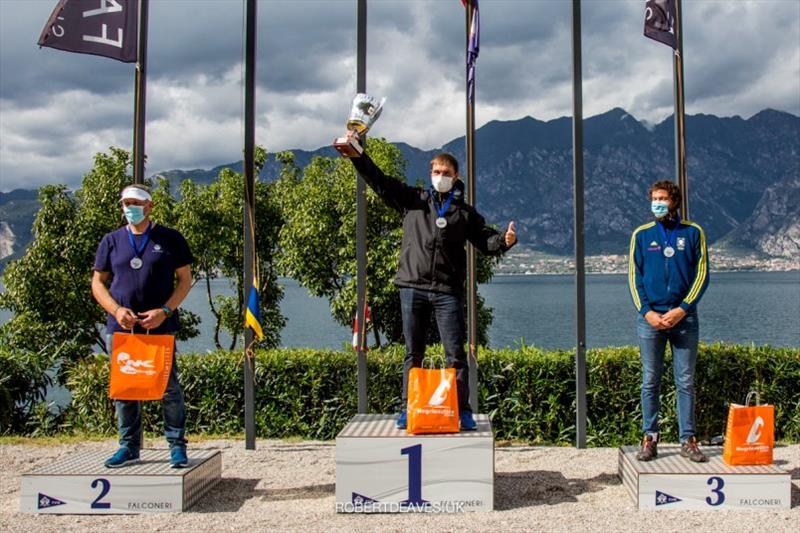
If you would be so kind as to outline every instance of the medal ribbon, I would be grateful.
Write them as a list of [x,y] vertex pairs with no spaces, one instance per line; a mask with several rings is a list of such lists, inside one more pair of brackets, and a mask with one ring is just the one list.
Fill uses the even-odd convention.
[[455,189],[451,190],[442,206],[440,208],[437,201],[437,197],[435,189],[431,188],[431,193],[434,205],[440,218],[443,218],[445,213],[449,207],[452,201],[454,195]]
[[138,258],[144,250],[146,246],[149,241],[152,224],[149,224],[147,229],[143,235],[141,243],[138,249],[136,246],[132,231],[131,231],[130,227],[125,228],[127,229],[128,239],[130,244],[133,249],[136,258]]
[[680,224],[680,221],[677,221],[675,226],[672,230],[668,237],[667,235],[662,222],[657,223],[661,236],[665,243],[667,247],[673,247],[672,244],[673,239]]

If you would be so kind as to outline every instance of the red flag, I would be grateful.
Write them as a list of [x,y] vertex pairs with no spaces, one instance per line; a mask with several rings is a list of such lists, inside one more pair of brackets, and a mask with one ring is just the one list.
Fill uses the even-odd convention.
[[41,33],[38,43],[40,47],[49,47],[72,52],[103,56],[125,62],[137,62],[138,26],[138,14],[139,0],[59,0]]
[[[354,322],[352,342],[352,347],[354,350],[358,350],[358,337],[359,325],[357,313],[354,318]],[[363,341],[364,351],[368,351],[366,340],[366,334],[367,328],[371,322],[370,311],[370,307],[365,305],[365,322],[367,326],[364,329],[364,335],[362,341]]]

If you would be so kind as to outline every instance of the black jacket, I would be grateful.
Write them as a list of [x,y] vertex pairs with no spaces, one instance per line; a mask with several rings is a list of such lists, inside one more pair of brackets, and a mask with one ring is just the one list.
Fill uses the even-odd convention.
[[473,207],[464,202],[464,186],[460,180],[455,182],[453,200],[444,215],[447,221],[446,227],[441,229],[434,224],[438,216],[433,197],[431,191],[408,185],[394,178],[387,177],[364,152],[360,157],[351,159],[355,167],[372,189],[391,207],[401,212],[403,216],[403,236],[396,285],[453,294],[464,293],[466,274],[466,255],[465,244],[468,239],[480,252],[489,255],[500,255],[509,249],[505,244],[504,235],[486,225],[485,220]]

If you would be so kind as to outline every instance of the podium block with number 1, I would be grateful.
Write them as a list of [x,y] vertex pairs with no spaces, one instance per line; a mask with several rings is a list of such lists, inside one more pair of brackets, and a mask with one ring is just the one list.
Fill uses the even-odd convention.
[[336,512],[446,512],[489,511],[493,510],[494,468],[494,444],[490,421],[486,415],[476,415],[478,431],[436,435],[411,435],[394,427],[395,415],[356,415],[336,438]]

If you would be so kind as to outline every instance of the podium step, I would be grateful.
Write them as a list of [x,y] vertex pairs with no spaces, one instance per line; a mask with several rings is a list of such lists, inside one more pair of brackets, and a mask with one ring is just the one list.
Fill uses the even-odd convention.
[[756,466],[729,466],[722,460],[722,448],[708,447],[702,449],[709,459],[708,463],[694,463],[680,456],[680,446],[659,445],[657,459],[647,462],[637,461],[635,457],[638,450],[637,446],[624,446],[619,449],[619,476],[638,508],[662,510],[675,509],[717,510],[724,509],[789,509],[791,505],[791,474],[774,465]]
[[348,513],[393,512],[434,512],[492,511],[493,507],[494,483],[494,439],[488,415],[474,415],[478,426],[477,431],[430,435],[409,435],[406,431],[394,428],[396,415],[367,414],[355,416],[336,437],[336,511]]
[[22,476],[20,511],[31,513],[70,514],[128,514],[174,512],[185,511],[193,505],[221,479],[222,464],[221,453],[216,450],[189,450],[189,467],[180,469],[171,468],[169,462],[169,450],[157,450],[145,449],[140,452],[140,463],[115,469],[106,468],[103,463],[112,452],[91,451],[77,453],[54,462]]

